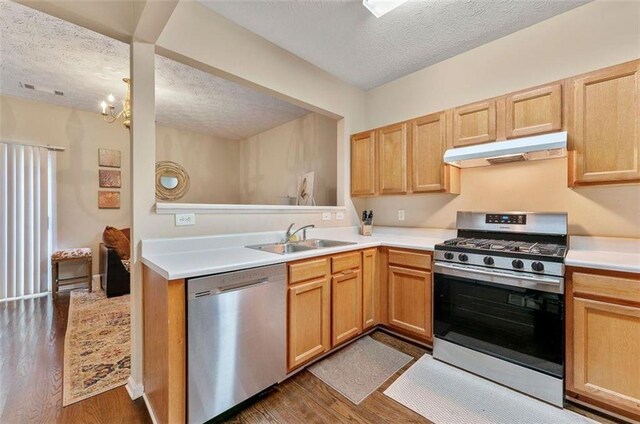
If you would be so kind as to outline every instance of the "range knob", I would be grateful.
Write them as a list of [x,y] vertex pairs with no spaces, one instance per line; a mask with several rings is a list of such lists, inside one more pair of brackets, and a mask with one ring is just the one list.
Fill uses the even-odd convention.
[[445,252],[444,254],[444,258],[448,260],[452,260],[454,258],[454,254],[450,252]]
[[468,261],[468,257],[467,255],[463,253],[458,255],[458,259],[463,262],[464,262]]
[[536,271],[540,272],[544,270],[544,264],[541,262],[536,261],[531,264],[531,268],[535,271]]
[[483,259],[483,262],[487,265],[494,265],[494,260],[493,258],[489,256],[485,256]]
[[517,259],[512,261],[512,266],[517,269],[522,269],[524,266],[524,262],[523,264],[522,260]]

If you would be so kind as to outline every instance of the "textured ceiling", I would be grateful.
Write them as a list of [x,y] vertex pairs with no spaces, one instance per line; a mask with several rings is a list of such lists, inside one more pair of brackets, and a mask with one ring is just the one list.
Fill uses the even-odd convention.
[[304,109],[229,81],[169,59],[156,55],[156,120],[160,124],[211,134],[220,137],[234,140],[246,138],[311,113]]
[[365,89],[370,89],[504,36],[588,2],[584,0],[411,0],[380,18],[376,18],[357,0],[198,0],[218,13],[266,39],[347,82]]
[[[127,86],[120,80],[129,75],[129,45],[10,1],[0,0],[0,93],[36,101],[52,103],[84,110],[99,112],[99,102],[111,92],[120,100],[125,96]],[[305,115],[308,111],[259,92],[168,59],[156,55],[156,118],[159,125],[180,128],[230,139],[242,139]],[[23,88],[21,82],[63,91],[64,97]]]

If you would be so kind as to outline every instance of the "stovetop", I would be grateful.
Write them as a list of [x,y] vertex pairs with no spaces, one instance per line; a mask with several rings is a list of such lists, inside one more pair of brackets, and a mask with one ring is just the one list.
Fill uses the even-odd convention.
[[445,241],[442,245],[448,247],[456,247],[455,251],[480,251],[503,252],[560,258],[564,258],[566,251],[566,246],[559,244],[522,241],[515,241],[485,238],[485,239],[459,237]]

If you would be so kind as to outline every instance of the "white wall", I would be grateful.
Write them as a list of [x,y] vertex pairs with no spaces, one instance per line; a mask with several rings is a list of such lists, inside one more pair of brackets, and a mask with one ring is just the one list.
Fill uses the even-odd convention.
[[[365,127],[364,92],[339,80],[335,77],[220,16],[198,2],[180,2],[174,12],[156,44],[156,48],[159,53],[206,71],[211,72],[315,111],[335,117],[342,117],[338,124],[338,150],[337,154],[338,184],[338,204],[347,205],[348,212],[346,221],[321,221],[321,213],[296,213],[275,215],[261,214],[223,215],[198,215],[194,226],[175,228],[172,215],[155,215],[153,201],[134,210],[147,225],[149,231],[140,233],[140,238],[167,237],[285,229],[292,221],[300,224],[313,223],[319,226],[345,225],[357,222],[357,215],[352,207],[348,193],[348,157],[349,135]],[[152,174],[152,169],[139,169],[141,174]],[[138,196],[138,190],[134,182],[134,196]],[[146,195],[139,193],[141,198]]]
[[[120,124],[109,124],[103,121],[99,114],[41,102],[36,102],[8,96],[0,96],[0,139],[36,144],[48,144],[66,147],[65,152],[56,152],[57,212],[57,228],[58,248],[89,247],[93,248],[93,274],[98,273],[98,250],[104,228],[108,225],[120,228],[129,227],[131,211],[130,194],[131,183],[128,130]],[[106,148],[120,150],[122,163],[121,172],[122,188],[118,190],[121,194],[121,209],[98,209],[98,190],[111,190],[98,187],[98,148]]]
[[[375,127],[438,111],[635,59],[640,58],[640,2],[595,1],[503,38],[374,89],[367,93],[367,109],[368,127]],[[499,210],[568,211],[571,234],[628,237],[640,237],[640,186],[579,188],[574,190],[567,188],[567,161],[560,159],[522,164],[513,164],[461,170],[461,194],[457,196],[439,194],[384,197],[362,201],[367,207],[376,210],[376,224],[455,228],[455,213],[459,210]],[[397,221],[397,209],[406,209],[406,222]]]
[[285,204],[286,196],[296,197],[298,176],[308,172],[315,172],[315,184],[314,193],[316,204],[323,206],[336,206],[337,172],[336,166],[337,144],[337,128],[335,120],[315,113],[310,114],[240,141],[240,198],[242,204]]
[[156,126],[156,161],[170,160],[178,163],[184,167],[190,178],[190,189],[183,198],[176,200],[181,203],[226,203],[235,204],[240,202],[239,183],[239,176],[240,148],[239,141],[223,139],[212,136],[174,128],[160,126]]

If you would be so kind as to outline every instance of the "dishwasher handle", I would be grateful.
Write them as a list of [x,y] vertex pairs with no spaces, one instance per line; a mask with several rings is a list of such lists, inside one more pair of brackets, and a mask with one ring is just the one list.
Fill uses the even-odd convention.
[[210,291],[212,295],[215,295],[225,293],[233,291],[240,290],[256,286],[260,284],[267,283],[269,280],[269,278],[264,278],[262,279],[239,283],[234,285],[230,285],[216,288]]
[[214,296],[237,291],[248,289],[267,284],[286,281],[286,264],[278,264],[270,266],[254,268],[202,277],[192,278],[187,281],[187,299],[190,301],[203,297]]

